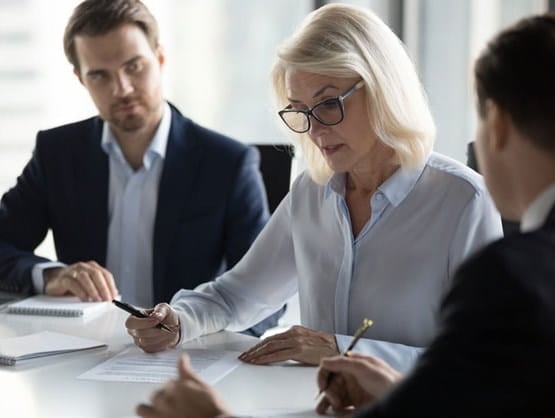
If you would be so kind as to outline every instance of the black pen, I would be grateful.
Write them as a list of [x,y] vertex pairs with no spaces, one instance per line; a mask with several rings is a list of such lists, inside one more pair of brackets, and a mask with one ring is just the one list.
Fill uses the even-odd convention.
[[[360,327],[356,331],[350,344],[341,354],[343,356],[349,356],[350,351],[353,349],[364,333],[374,322],[368,319],[364,319]],[[316,398],[318,398],[329,386],[335,374],[332,372],[330,372],[327,377],[325,386],[317,393]]]
[[[131,305],[114,299],[112,302],[119,308],[129,313],[133,316],[140,318],[145,318],[150,317],[145,312]],[[160,329],[173,334],[174,332],[167,324],[160,323],[155,326]]]

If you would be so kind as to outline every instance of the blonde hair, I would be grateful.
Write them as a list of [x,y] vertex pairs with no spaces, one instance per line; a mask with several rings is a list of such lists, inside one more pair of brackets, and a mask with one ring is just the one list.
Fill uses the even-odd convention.
[[[368,10],[344,4],[329,4],[310,13],[293,36],[284,42],[278,51],[277,58],[272,71],[272,79],[275,98],[279,109],[289,104],[285,84],[285,73],[289,68],[331,77],[348,78],[359,76],[365,81],[365,88],[368,100],[369,124],[379,139],[394,150],[399,163],[404,167],[417,166],[424,162],[431,152],[435,138],[435,126],[428,106],[426,97],[413,65],[401,42],[395,35],[378,17]],[[298,135],[311,178],[323,185],[333,173],[319,151],[306,133]]]

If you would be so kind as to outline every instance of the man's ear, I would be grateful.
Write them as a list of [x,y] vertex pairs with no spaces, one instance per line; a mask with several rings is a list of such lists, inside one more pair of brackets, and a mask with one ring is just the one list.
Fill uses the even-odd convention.
[[485,113],[486,125],[488,132],[488,146],[492,152],[499,151],[505,148],[507,144],[510,128],[510,118],[506,111],[495,102],[490,99],[487,99],[485,105]]
[[161,66],[163,67],[165,62],[165,52],[162,46],[160,45],[159,44],[156,48],[155,53],[157,58],[160,65]]

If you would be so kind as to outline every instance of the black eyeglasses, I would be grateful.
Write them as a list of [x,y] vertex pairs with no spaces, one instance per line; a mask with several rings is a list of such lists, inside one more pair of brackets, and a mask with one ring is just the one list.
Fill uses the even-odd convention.
[[331,126],[339,124],[344,118],[344,100],[350,95],[364,85],[364,80],[360,80],[342,94],[336,97],[326,99],[318,103],[311,108],[306,110],[298,109],[293,109],[291,104],[277,113],[288,128],[297,133],[304,133],[310,130],[311,126],[310,115],[323,125]]

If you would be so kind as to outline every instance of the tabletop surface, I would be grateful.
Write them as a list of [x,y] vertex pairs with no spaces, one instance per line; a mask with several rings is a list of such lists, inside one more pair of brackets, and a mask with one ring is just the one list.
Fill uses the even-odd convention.
[[[127,313],[114,308],[92,318],[67,318],[0,313],[0,338],[25,335],[46,330],[95,339],[109,344],[107,349],[73,353],[25,361],[13,366],[0,366],[0,384],[1,392],[0,417],[40,418],[54,417],[96,418],[107,417],[114,418],[134,416],[134,410],[137,404],[148,400],[150,395],[160,385],[149,383],[110,382],[76,379],[79,375],[110,358],[132,344],[132,339],[127,335],[124,325]],[[289,363],[269,366],[240,365],[216,384],[217,390],[236,414],[251,414],[257,416],[314,416],[317,368]],[[244,335],[228,332],[221,332],[200,338],[184,345],[185,348],[200,348],[237,351],[244,351],[259,340]]]

